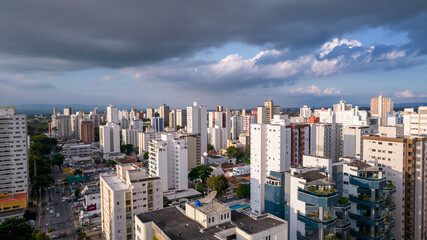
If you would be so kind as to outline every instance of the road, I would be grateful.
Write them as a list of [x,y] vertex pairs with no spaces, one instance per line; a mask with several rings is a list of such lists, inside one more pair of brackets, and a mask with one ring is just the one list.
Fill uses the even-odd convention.
[[[70,192],[68,188],[62,184],[58,184],[58,180],[62,179],[62,172],[57,166],[52,167],[52,172],[51,176],[55,179],[55,186],[49,189],[47,189],[43,197],[43,201],[47,203],[47,206],[42,207],[38,215],[38,218],[36,222],[41,232],[47,232],[50,227],[56,230],[48,234],[51,236],[57,233],[64,232],[68,233],[66,237],[60,238],[65,240],[67,239],[72,240],[77,239],[77,235],[74,221],[73,208],[73,203],[68,201],[62,202],[62,189],[64,189],[65,195],[66,197],[70,198]],[[50,214],[50,210],[54,210],[54,214]],[[60,213],[60,217],[56,217],[56,213]],[[56,201],[56,205],[54,204]]]

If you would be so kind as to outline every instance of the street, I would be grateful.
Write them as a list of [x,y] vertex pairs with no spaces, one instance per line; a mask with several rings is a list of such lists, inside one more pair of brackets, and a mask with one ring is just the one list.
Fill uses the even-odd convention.
[[[58,181],[62,179],[62,172],[57,165],[52,168],[52,172],[51,176],[55,179],[55,185],[48,190],[47,188],[42,200],[48,204],[42,207],[38,214],[38,218],[36,222],[37,226],[39,226],[40,232],[45,232],[51,237],[58,233],[65,232],[68,234],[60,239],[67,239],[72,240],[77,239],[77,235],[75,227],[73,211],[73,202],[63,201],[62,193],[62,189],[64,189],[65,197],[70,198],[70,193],[69,188],[62,184],[62,180],[59,184]],[[47,233],[50,228],[56,229],[53,232]],[[53,210],[53,214],[50,214],[50,210]],[[59,217],[55,216],[59,213]]]

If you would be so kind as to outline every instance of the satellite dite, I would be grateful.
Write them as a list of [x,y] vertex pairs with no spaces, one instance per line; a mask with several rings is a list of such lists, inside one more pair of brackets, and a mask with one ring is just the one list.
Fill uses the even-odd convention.
[[205,197],[201,199],[196,201],[195,204],[196,207],[200,207],[202,203],[203,204],[207,204],[211,203],[216,196],[217,195],[217,191],[213,191],[211,192]]

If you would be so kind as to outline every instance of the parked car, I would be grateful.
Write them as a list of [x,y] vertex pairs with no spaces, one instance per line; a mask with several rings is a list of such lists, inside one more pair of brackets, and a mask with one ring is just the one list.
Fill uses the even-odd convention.
[[52,215],[54,214],[54,210],[50,210],[49,212],[51,216]]
[[59,218],[60,217],[60,213],[58,213],[60,212],[56,213],[56,217]]

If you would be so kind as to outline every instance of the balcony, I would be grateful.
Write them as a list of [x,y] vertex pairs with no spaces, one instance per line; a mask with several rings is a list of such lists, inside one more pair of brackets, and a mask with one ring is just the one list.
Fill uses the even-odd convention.
[[370,189],[383,189],[386,185],[386,179],[385,177],[381,178],[371,178],[358,176],[350,175],[350,184]]
[[320,229],[327,229],[332,227],[336,225],[337,219],[336,217],[331,218],[323,221],[317,218],[317,216],[309,215],[310,214],[304,215],[298,212],[297,217],[298,221],[300,221],[310,226]]
[[306,232],[306,234],[304,235],[298,231],[297,232],[297,240],[317,240],[319,239],[319,235],[318,232],[312,233],[310,233],[310,234]]
[[302,188],[298,189],[298,200],[305,202],[314,206],[323,207],[335,206],[337,204],[338,200],[338,193],[335,189],[322,191],[318,190],[317,191],[312,189],[309,190],[301,189]]
[[343,220],[342,219],[338,219],[335,227],[336,230],[343,231],[348,230],[346,229],[350,228],[350,223],[349,221],[343,222]]
[[382,199],[378,197],[377,196],[375,201],[372,201],[370,196],[362,195],[364,194],[359,194],[359,196],[357,197],[353,195],[350,195],[350,201],[353,202],[364,205],[365,206],[378,208],[383,204],[386,202]]
[[391,194],[396,192],[396,187],[392,184],[387,184],[385,188],[383,190],[384,193],[387,194]]
[[340,198],[337,203],[336,208],[342,208],[342,210],[345,210],[343,211],[350,209],[351,205],[351,201],[350,203],[349,198]]
[[358,238],[356,239],[367,240],[381,240],[385,239],[386,235],[386,234],[377,232],[376,236],[372,236],[367,233],[357,232],[356,230],[352,229],[351,228],[350,235],[352,236]]
[[361,216],[350,212],[349,214],[350,218],[363,223],[367,224],[371,226],[378,226],[384,222],[384,216],[380,216],[376,218],[372,219],[368,216]]
[[382,204],[382,209],[385,211],[394,211],[396,209],[396,205],[392,202],[386,202],[383,206]]
[[385,229],[389,230],[390,229],[394,227],[395,226],[395,222],[393,218],[391,217],[386,217],[383,224]]

